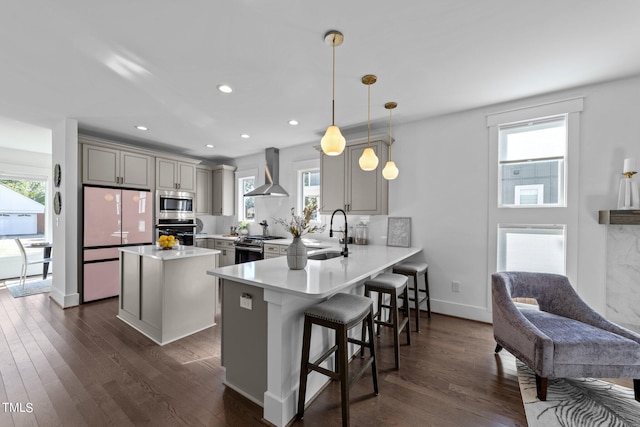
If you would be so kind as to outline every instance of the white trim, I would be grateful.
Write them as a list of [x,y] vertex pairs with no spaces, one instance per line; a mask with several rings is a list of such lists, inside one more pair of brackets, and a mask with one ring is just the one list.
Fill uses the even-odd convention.
[[503,125],[540,118],[564,114],[581,112],[584,108],[584,97],[579,97],[571,99],[541,104],[528,107],[524,107],[506,111],[486,114],[487,127]]

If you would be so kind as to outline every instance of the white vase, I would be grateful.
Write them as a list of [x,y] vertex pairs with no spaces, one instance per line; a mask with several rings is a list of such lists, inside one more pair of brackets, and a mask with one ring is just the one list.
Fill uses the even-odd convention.
[[294,237],[292,243],[288,246],[287,253],[287,260],[289,268],[293,270],[299,270],[304,269],[307,263],[307,251],[306,247],[302,241],[300,237]]
[[242,228],[244,229],[240,229],[240,234],[244,235],[248,235],[249,233],[249,232],[248,228]]

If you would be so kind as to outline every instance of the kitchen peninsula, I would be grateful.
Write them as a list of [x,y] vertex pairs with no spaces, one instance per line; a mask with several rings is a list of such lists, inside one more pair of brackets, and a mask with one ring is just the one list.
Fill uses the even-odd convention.
[[[308,307],[324,300],[339,292],[363,294],[363,281],[420,252],[420,248],[406,248],[382,246],[350,246],[348,257],[338,257],[321,261],[309,259],[304,270],[289,270],[285,256],[208,270],[208,274],[219,277],[222,283],[222,364],[226,369],[225,384],[263,407],[263,418],[276,426],[285,426],[295,415],[300,366],[303,314]],[[314,334],[310,352],[317,354],[333,345],[333,339],[327,334]],[[308,399],[312,398],[329,379],[314,372],[309,375],[307,390]]]
[[218,266],[220,251],[189,246],[178,246],[171,250],[163,250],[153,245],[120,247],[120,287],[119,312],[117,317],[151,339],[159,345],[163,345],[215,325],[215,313],[217,305],[217,280],[207,275],[207,270]]

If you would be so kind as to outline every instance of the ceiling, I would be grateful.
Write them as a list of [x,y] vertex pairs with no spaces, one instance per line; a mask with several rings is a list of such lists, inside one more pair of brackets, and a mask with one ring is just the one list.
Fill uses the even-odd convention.
[[[344,44],[336,49],[336,123],[346,135],[367,129],[367,90],[360,80],[364,74],[377,74],[378,82],[371,87],[371,116],[373,129],[388,127],[387,101],[397,101],[393,125],[420,119],[596,82],[640,74],[640,2],[633,0],[544,0],[528,1],[498,0],[327,1],[194,0],[115,0],[98,2],[82,0],[35,0],[3,2],[0,24],[0,123],[0,145],[23,149],[25,138],[50,151],[49,130],[64,118],[77,119],[82,132],[109,135],[188,156],[217,160],[257,153],[271,146],[279,148],[318,141],[331,120],[331,47],[323,42],[326,30],[339,29],[345,36]],[[215,88],[224,82],[235,90],[225,95]],[[148,126],[146,133],[135,129],[136,124]],[[289,119],[299,120],[299,126],[289,126]],[[18,136],[25,128],[32,136]],[[250,139],[239,138],[242,133],[250,134]]]

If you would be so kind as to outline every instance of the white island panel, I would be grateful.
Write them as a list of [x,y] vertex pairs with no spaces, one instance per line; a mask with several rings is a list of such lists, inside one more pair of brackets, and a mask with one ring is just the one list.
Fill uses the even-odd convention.
[[163,345],[215,325],[215,313],[217,305],[217,281],[206,273],[210,268],[217,266],[220,251],[186,246],[171,250],[163,250],[152,246],[120,247],[120,284],[121,288],[118,318],[125,322],[157,343]]

